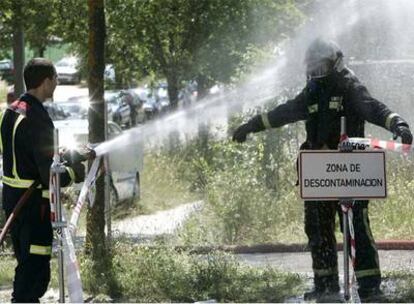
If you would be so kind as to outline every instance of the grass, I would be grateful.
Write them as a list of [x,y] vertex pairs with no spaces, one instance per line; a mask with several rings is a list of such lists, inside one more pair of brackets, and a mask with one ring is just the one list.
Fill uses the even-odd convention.
[[414,303],[414,273],[406,271],[395,271],[391,272],[384,272],[383,277],[382,289],[385,297],[383,302],[398,303]]
[[[114,268],[119,287],[119,296],[114,298],[114,302],[185,302],[204,301],[213,299],[219,302],[284,302],[299,298],[310,285],[310,278],[293,273],[281,272],[271,266],[261,267],[252,267],[238,261],[233,255],[216,252],[205,255],[198,255],[175,251],[164,247],[147,247],[118,242],[116,246],[117,254],[114,258]],[[383,279],[382,288],[384,295],[381,302],[402,303],[414,303],[414,273],[409,271],[383,272]],[[11,288],[14,272],[15,262],[14,258],[3,256],[0,260],[0,289]],[[89,293],[97,287],[88,275],[91,263],[81,254],[79,258],[81,267],[83,285],[85,293]],[[52,261],[52,277],[49,288],[57,289],[57,270],[56,257]]]
[[190,186],[187,182],[179,179],[175,173],[175,164],[165,157],[155,154],[147,153],[144,158],[144,168],[141,174],[141,199],[136,201],[132,204],[121,204],[115,207],[113,218],[118,219],[145,214],[150,214],[157,211],[169,209],[185,203],[193,202],[200,199],[199,195],[193,193],[189,190]]
[[[271,268],[254,268],[240,263],[231,255],[217,252],[202,256],[189,254],[185,252],[177,252],[163,247],[158,248],[138,247],[118,243],[116,250],[117,254],[114,259],[115,271],[120,286],[122,297],[114,300],[125,302],[190,302],[214,299],[219,302],[280,302],[301,292],[303,288],[302,279],[296,274],[283,273]],[[87,261],[82,261],[82,273],[88,273]],[[85,281],[86,290],[94,283]]]
[[1,268],[0,275],[0,285],[1,287],[6,286],[12,286],[13,279],[14,275],[14,269],[16,265],[16,262],[13,256],[1,256],[0,259],[0,270]]

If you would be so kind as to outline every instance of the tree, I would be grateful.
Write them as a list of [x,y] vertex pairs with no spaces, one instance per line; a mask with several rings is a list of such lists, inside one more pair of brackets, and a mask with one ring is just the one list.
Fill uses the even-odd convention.
[[300,19],[300,15],[291,0],[278,1],[274,0],[212,0],[208,1],[190,0],[154,0],[134,1],[108,0],[109,24],[113,24],[114,33],[110,38],[114,46],[118,45],[118,50],[122,51],[123,55],[132,53],[127,58],[140,68],[163,76],[167,79],[170,101],[175,106],[177,102],[178,90],[183,80],[197,79],[202,90],[213,83],[218,82],[228,82],[246,58],[245,54],[255,47],[267,47],[288,32]]
[[[88,15],[89,25],[88,48],[88,79],[89,97],[92,102],[89,111],[89,142],[94,143],[99,143],[105,141],[104,126],[104,92],[103,77],[105,62],[104,56],[105,34],[105,23],[104,0],[88,0]],[[92,207],[88,208],[87,219],[87,230],[85,251],[91,258],[92,262],[91,275],[96,283],[91,290],[94,292],[107,292],[111,293],[113,286],[112,276],[110,276],[112,267],[111,251],[106,241],[105,233],[104,198],[104,177],[100,176],[96,182],[96,195]]]

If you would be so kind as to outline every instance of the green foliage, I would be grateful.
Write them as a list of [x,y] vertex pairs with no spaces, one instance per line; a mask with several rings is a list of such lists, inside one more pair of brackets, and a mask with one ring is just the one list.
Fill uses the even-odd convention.
[[[266,137],[276,135],[269,132],[258,137],[243,145],[235,144],[227,141],[215,142],[210,142],[212,157],[209,163],[205,162],[194,170],[203,172],[197,175],[203,176],[206,181],[204,189],[206,196],[205,201],[206,205],[202,215],[197,215],[186,224],[186,228],[180,235],[182,242],[189,244],[239,244],[283,241],[288,242],[296,242],[305,240],[302,231],[302,203],[296,193],[294,185],[296,178],[294,167],[295,157],[286,152],[276,156],[278,149],[267,155],[264,149],[264,144]],[[277,158],[282,159],[284,154],[285,159],[280,163],[272,163],[268,166],[263,166],[265,156],[271,159]],[[284,137],[282,129],[278,136]],[[194,164],[194,160],[191,164],[187,163],[186,168]],[[266,180],[270,181],[268,187],[266,184]]]
[[404,157],[395,153],[391,152],[387,154],[387,174],[388,198],[385,200],[370,202],[370,215],[374,236],[378,239],[400,239],[409,240],[413,238],[414,232],[414,228],[412,202],[412,192],[414,188],[414,183],[413,156]]
[[[119,243],[116,246],[117,255],[114,260],[115,270],[123,297],[118,300],[138,302],[191,302],[203,300],[214,299],[220,302],[280,302],[293,295],[302,287],[300,276],[282,273],[270,268],[254,268],[239,263],[233,256],[221,253],[214,253],[202,256],[196,255],[190,255],[184,252],[179,253],[170,249],[160,248],[136,247]],[[82,276],[88,292],[93,285],[89,282],[87,261],[82,259]]]
[[0,261],[0,270],[1,268],[0,275],[0,286],[12,286],[12,284],[14,276],[14,269],[16,265],[15,259],[14,258],[10,256],[10,257],[1,256]]
[[[79,257],[79,259],[83,286],[85,290],[94,295],[98,295],[102,294],[109,295],[113,297],[119,297],[120,293],[120,288],[117,281],[115,271],[113,266],[112,268],[113,261],[102,261],[97,262],[88,255],[83,255]],[[102,258],[111,259],[111,253]]]
[[228,82],[245,59],[244,55],[252,48],[262,48],[274,43],[293,29],[302,17],[290,0],[280,1],[268,0],[264,1],[250,0],[204,1],[188,0],[148,1],[128,1],[112,0],[107,2],[108,20],[108,55],[116,66],[116,70],[121,69],[131,76],[134,71],[139,71],[143,74],[148,74],[152,72],[167,79],[169,86],[170,99],[175,103],[177,90],[183,80],[197,79],[202,87],[207,87],[215,82]]
[[186,180],[180,179],[176,171],[177,165],[182,161],[179,154],[170,156],[164,153],[154,152],[145,156],[144,161],[144,168],[141,174],[141,199],[135,202],[131,205],[121,204],[115,207],[115,211],[114,218],[117,219],[129,216],[155,213],[157,211],[169,209],[185,203],[195,201],[200,199],[200,195],[190,190],[191,184]]
[[414,300],[414,273],[410,271],[406,271],[398,270],[384,273],[383,284],[384,288],[384,302],[395,303],[412,303]]
[[9,53],[12,48],[12,34],[15,27],[16,23],[22,24],[26,41],[34,52],[34,56],[44,56],[44,52],[47,47],[59,41],[58,37],[61,37],[60,18],[57,8],[60,1],[56,0],[31,0],[28,6],[23,0],[2,0],[2,9],[0,13],[0,49],[4,52]]

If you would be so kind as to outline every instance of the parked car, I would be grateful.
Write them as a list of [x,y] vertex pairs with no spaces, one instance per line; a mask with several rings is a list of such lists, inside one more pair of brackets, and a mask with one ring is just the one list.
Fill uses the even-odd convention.
[[161,83],[156,90],[156,99],[157,101],[160,114],[167,112],[170,108],[170,102],[168,94],[168,87],[167,83]]
[[14,68],[13,61],[8,59],[5,59],[0,61],[0,78],[10,84],[14,82]]
[[149,94],[143,104],[142,107],[143,113],[144,111],[145,120],[150,120],[157,116],[160,112],[160,104],[158,103],[156,98],[151,94]]
[[66,119],[87,119],[88,115],[88,110],[83,104],[76,100],[72,101],[59,102],[57,103],[61,109],[62,109],[69,115]]
[[77,58],[75,57],[64,57],[55,64],[57,74],[59,82],[62,83],[67,83],[76,84],[80,83],[81,78],[80,71],[78,67],[79,62]]
[[[71,118],[70,116],[69,119],[74,118],[82,119],[83,118],[87,119],[88,112],[90,105],[90,100],[88,96],[73,96],[75,97],[70,97],[67,101],[61,102],[56,102],[60,105],[65,109],[71,114]],[[107,105],[107,110],[108,120],[112,122],[112,108],[108,103]],[[106,93],[105,91],[105,95],[106,97]]]
[[125,128],[129,127],[133,124],[131,116],[131,107],[128,98],[131,98],[124,93],[127,91],[118,91],[116,92],[105,92],[105,99],[108,105],[111,109],[112,115],[112,120],[120,126]]
[[[143,168],[143,144],[137,143],[113,151],[108,154],[109,158],[110,177],[111,202],[113,205],[122,201],[140,199],[140,173]],[[59,143],[61,147],[73,148],[88,144],[88,121],[85,119],[73,119],[71,120],[63,120],[54,122],[56,128],[59,129]],[[123,131],[115,122],[108,122],[108,134],[109,140],[122,135]]]
[[63,120],[68,118],[69,116],[70,118],[70,113],[66,112],[65,109],[60,106],[60,104],[53,102],[51,102],[47,101],[49,102],[44,102],[43,105],[47,111],[48,111],[49,115],[53,121],[59,120]]

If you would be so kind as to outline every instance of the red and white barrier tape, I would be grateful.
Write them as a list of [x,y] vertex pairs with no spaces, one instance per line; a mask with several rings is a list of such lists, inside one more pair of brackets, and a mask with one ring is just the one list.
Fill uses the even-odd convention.
[[49,189],[50,207],[50,219],[53,224],[56,220],[56,205],[57,199],[55,191],[56,187],[56,175],[52,173],[50,175],[49,185]]
[[370,138],[350,137],[352,138],[348,138],[348,141],[355,146],[356,149],[364,149],[368,147],[374,149],[382,149],[390,151],[398,152],[406,154],[414,151],[414,149],[413,145],[404,144],[395,142],[396,141],[389,141],[381,140],[374,138]]
[[83,206],[86,201],[87,194],[92,185],[95,181],[98,175],[98,170],[100,166],[101,157],[96,157],[91,166],[90,170],[84,182],[82,187],[76,204],[73,210],[70,221],[68,224],[68,228],[73,238],[76,234],[77,226],[81,210]]
[[[75,249],[69,229],[66,226],[63,230],[63,248],[65,267],[65,272],[67,284],[69,300],[70,303],[83,303],[83,291],[81,278],[78,261],[77,261]],[[63,211],[63,221],[65,221],[66,217],[65,211]]]

